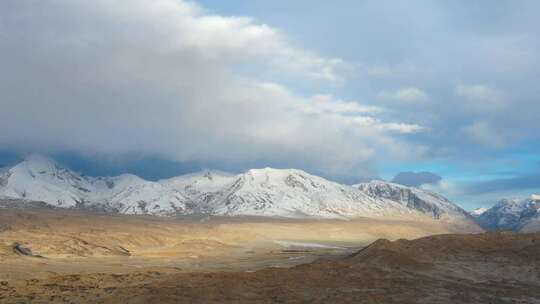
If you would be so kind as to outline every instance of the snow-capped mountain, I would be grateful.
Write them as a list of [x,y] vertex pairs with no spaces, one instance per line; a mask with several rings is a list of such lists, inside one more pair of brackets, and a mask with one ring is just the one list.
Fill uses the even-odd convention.
[[436,219],[447,217],[454,217],[465,218],[469,216],[466,211],[454,204],[444,197],[436,193],[418,188],[405,186],[393,183],[375,180],[371,182],[354,185],[369,196],[387,203],[397,203],[407,210],[427,214]]
[[85,198],[95,189],[91,182],[85,178],[69,170],[59,167],[56,163],[49,159],[36,155],[29,157],[24,161],[2,172],[0,176],[0,193],[7,197],[20,198],[37,201],[42,201],[62,207],[74,207],[85,201]]
[[500,201],[494,206],[486,211],[476,218],[477,223],[485,229],[490,230],[503,230],[526,231],[540,231],[540,196],[536,195],[532,195],[529,199],[504,199]]
[[96,178],[83,176],[70,170],[61,167],[51,159],[36,155],[27,158],[22,162],[4,171],[0,176],[0,194],[7,197],[46,202],[54,206],[70,208],[77,207],[90,207],[97,206],[127,214],[144,214],[148,213],[162,215],[172,214],[177,211],[189,213],[186,204],[189,200],[180,193],[159,183],[146,181],[133,175],[123,175],[116,177],[100,177]]
[[21,163],[0,172],[0,196],[4,196],[45,202],[53,206],[73,208],[98,207],[126,214],[140,214],[167,215],[200,213],[229,216],[248,215],[298,218],[302,217],[335,218],[400,216],[418,216],[439,219],[457,219],[470,221],[469,215],[463,210],[439,195],[419,189],[379,181],[353,186],[343,185],[294,169],[253,169],[241,174],[235,175],[217,171],[208,171],[176,177],[155,182],[145,180],[133,175],[123,175],[115,177],[87,177],[61,167],[54,161],[41,156],[31,156]]
[[134,175],[125,174],[120,176],[105,178],[98,178],[93,180],[97,189],[90,201],[106,203],[108,207],[112,208],[123,214],[142,214],[165,215],[172,215],[177,213],[186,214],[193,213],[188,205],[190,201],[184,194],[158,182],[147,181]]
[[385,205],[380,202],[349,186],[338,184],[310,174],[300,170],[282,170],[265,168],[263,169],[253,169],[235,177],[233,182],[212,195],[212,199],[207,202],[209,206],[216,214],[231,215],[277,216],[294,217],[308,217],[312,216],[330,218],[381,215],[399,206],[393,205]]
[[237,177],[236,175],[218,171],[207,170],[201,172],[175,177],[169,179],[161,180],[160,183],[166,187],[182,193],[189,199],[189,207],[196,213],[212,213],[213,211],[211,204],[220,193],[231,185],[236,181]]

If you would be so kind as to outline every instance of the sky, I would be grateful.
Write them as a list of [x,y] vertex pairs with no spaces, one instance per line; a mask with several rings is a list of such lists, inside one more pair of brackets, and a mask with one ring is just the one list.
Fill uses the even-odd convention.
[[391,180],[402,171],[399,181],[439,192],[467,209],[490,206],[503,197],[526,197],[540,192],[540,132],[537,126],[540,115],[540,1],[374,1],[316,1],[118,0],[2,0],[0,8],[0,165],[14,162],[29,153],[45,153],[88,175],[111,175],[130,172],[153,180],[209,168],[237,172],[256,167],[298,168],[347,184],[378,178]]

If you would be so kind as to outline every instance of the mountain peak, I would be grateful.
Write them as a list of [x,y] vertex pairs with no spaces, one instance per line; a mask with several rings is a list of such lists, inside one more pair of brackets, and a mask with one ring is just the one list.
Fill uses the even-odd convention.
[[57,167],[57,163],[52,159],[46,156],[38,154],[31,154],[26,156],[24,160],[20,163],[14,166],[13,169],[25,168],[24,169],[34,173],[45,172],[50,172],[54,171]]
[[377,179],[376,180],[372,180],[369,182],[356,184],[352,186],[360,189],[368,193],[386,191],[396,191],[416,189],[418,188],[412,187],[411,187],[395,183]]
[[485,229],[491,230],[508,229],[518,231],[527,231],[532,227],[540,224],[540,201],[538,195],[533,195],[529,198],[525,199],[504,199],[500,201],[481,215],[477,217],[477,222]]
[[241,174],[234,175],[212,170],[205,170],[201,172],[154,182],[148,181],[134,175],[126,174],[114,177],[85,177],[60,166],[53,160],[45,156],[33,154],[28,156],[22,163],[12,168],[0,184],[0,193],[10,197],[43,201],[56,206],[68,207],[87,206],[102,206],[121,213],[134,214],[172,215],[177,213],[188,214],[197,212],[233,216],[238,215],[292,217],[343,218],[422,215],[438,219],[443,215],[466,220],[449,201],[421,190],[381,181],[374,181],[365,185],[367,189],[340,184],[297,169],[278,169],[269,167],[249,170]]
[[379,179],[374,179],[367,183],[368,184],[375,186],[391,186],[401,188],[409,188],[409,186],[404,185],[396,183],[383,180]]
[[256,176],[264,175],[265,176],[284,176],[292,174],[299,174],[310,175],[310,174],[304,171],[297,169],[280,169],[268,167],[264,167],[266,168],[251,169],[247,171],[246,170],[246,174]]
[[43,164],[52,165],[56,164],[56,161],[49,157],[41,154],[30,154],[25,157],[23,162],[34,164]]
[[269,173],[280,172],[284,170],[278,169],[277,169],[269,167],[265,167],[263,168],[256,168],[247,170],[246,174],[247,173],[259,174],[262,173]]

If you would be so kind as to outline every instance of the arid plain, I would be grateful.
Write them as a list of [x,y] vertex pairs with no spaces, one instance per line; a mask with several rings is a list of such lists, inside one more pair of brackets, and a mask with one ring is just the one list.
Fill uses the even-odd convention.
[[[130,299],[124,295],[115,298],[111,292],[159,283],[181,275],[183,283],[192,280],[204,280],[209,285],[214,279],[226,285],[227,279],[223,281],[215,276],[240,276],[277,271],[289,274],[289,270],[278,270],[316,261],[339,262],[380,238],[394,240],[403,238],[412,239],[430,235],[465,232],[479,232],[479,227],[454,226],[433,220],[404,219],[307,220],[275,219],[251,217],[186,217],[166,218],[146,216],[129,216],[105,214],[97,212],[57,209],[35,204],[22,208],[15,202],[4,201],[0,212],[0,302],[10,303],[39,302],[113,302],[117,299]],[[190,302],[220,301],[207,298],[208,294],[201,292],[198,298],[175,299]]]

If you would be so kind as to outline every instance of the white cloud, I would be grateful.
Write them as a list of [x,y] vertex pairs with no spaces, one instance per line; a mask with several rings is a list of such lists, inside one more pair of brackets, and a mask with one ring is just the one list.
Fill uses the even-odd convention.
[[368,166],[374,158],[389,154],[406,157],[419,155],[420,148],[411,146],[393,135],[419,132],[423,130],[419,125],[387,120],[377,117],[384,109],[342,99],[313,90],[311,94],[300,95],[292,88],[277,83],[287,75],[308,87],[313,80],[334,84],[344,83],[345,77],[340,71],[349,65],[339,58],[325,58],[312,51],[295,47],[281,31],[248,18],[210,15],[202,8],[192,3],[177,0],[89,1],[54,0],[49,2],[0,2],[0,34],[3,38],[0,44],[0,89],[4,97],[0,100],[0,129],[10,131],[0,132],[0,146],[29,150],[72,151],[110,155],[132,154],[157,155],[178,160],[249,161],[263,160],[315,167],[322,171],[345,172],[361,164]]
[[326,95],[314,95],[310,101],[299,105],[298,110],[305,113],[320,114],[326,113],[343,114],[348,114],[352,115],[357,114],[375,114],[383,111],[383,109],[379,107],[362,105],[356,101],[349,101],[337,100],[332,97],[334,96]]
[[410,87],[406,88],[403,88],[393,92],[384,91],[378,94],[379,98],[393,100],[406,103],[413,103],[427,101],[428,97],[426,93],[420,89],[415,87]]

